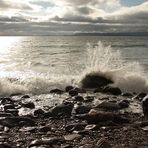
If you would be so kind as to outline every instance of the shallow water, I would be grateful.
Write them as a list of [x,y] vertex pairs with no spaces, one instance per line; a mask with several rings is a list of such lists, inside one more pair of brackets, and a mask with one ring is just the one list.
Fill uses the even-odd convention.
[[[36,93],[40,94],[49,92],[50,89],[54,87],[59,87],[61,88],[69,84],[73,84],[78,85],[79,80],[87,73],[94,71],[103,72],[105,76],[111,77],[115,81],[115,85],[116,85],[125,91],[144,91],[148,92],[147,82],[148,64],[148,37],[120,37],[86,36],[46,36],[42,37],[0,37],[0,44],[1,42],[0,51],[0,89],[1,95],[7,95],[20,92],[23,93]],[[98,44],[99,40],[101,42]]]

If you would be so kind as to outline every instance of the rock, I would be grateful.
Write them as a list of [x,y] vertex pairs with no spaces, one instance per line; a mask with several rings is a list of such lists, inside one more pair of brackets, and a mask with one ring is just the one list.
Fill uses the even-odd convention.
[[47,126],[44,126],[39,128],[39,132],[48,133],[46,132],[51,131],[51,127]]
[[71,132],[75,130],[77,131],[81,130],[85,130],[84,129],[87,124],[85,123],[74,123],[76,124],[71,124],[66,126],[65,129],[67,132]]
[[12,104],[5,104],[4,106],[4,110],[11,109],[15,109],[15,106]]
[[18,116],[19,111],[16,109],[8,109],[4,112],[9,113],[10,113],[14,115],[14,116]]
[[77,96],[78,95],[78,91],[73,89],[69,91],[69,95],[72,96]]
[[30,126],[34,126],[35,125],[35,121],[29,117],[8,117],[4,119],[1,119],[0,121],[0,125],[1,125],[5,126],[10,127],[20,126],[23,121],[22,127],[23,126],[25,125]]
[[34,110],[34,116],[39,117],[45,116],[44,115],[45,111],[44,110],[40,108],[41,109],[38,109]]
[[131,103],[127,100],[123,100],[118,103],[121,109],[126,108],[130,107],[129,106],[129,103]]
[[66,141],[73,141],[73,140],[82,138],[83,137],[79,134],[71,134],[69,135],[65,135],[64,138]]
[[63,94],[64,92],[64,91],[57,88],[56,89],[52,89],[50,92],[50,93],[59,94]]
[[127,92],[125,93],[120,94],[125,97],[133,97],[133,94]]
[[99,125],[93,124],[89,124],[91,125],[87,125],[85,128],[85,130],[97,130],[101,127]]
[[84,101],[84,98],[81,96],[79,95],[74,97],[74,101],[80,102]]
[[105,101],[101,103],[94,108],[99,108],[112,111],[114,110],[118,110],[121,109],[120,105],[118,103],[108,102]]
[[110,122],[110,121],[118,124],[127,123],[129,123],[129,119],[127,118],[125,118],[120,115],[114,113],[108,112],[100,112],[102,111],[98,112],[91,112],[91,111],[89,112],[91,113],[78,115],[75,117],[86,120],[88,123],[89,124],[98,124],[104,122]]
[[13,100],[12,99],[8,97],[5,97],[0,99],[2,104],[12,104],[13,102]]
[[67,86],[65,89],[66,92],[68,92],[73,89],[75,88],[72,86]]
[[55,116],[60,116],[63,115],[61,116],[66,115],[71,115],[72,110],[73,108],[73,104],[69,102],[65,103],[63,103],[52,108],[51,109],[51,113]]
[[60,143],[64,143],[65,141],[65,139],[63,138],[58,138],[54,137],[52,138],[45,139],[39,140],[34,140],[30,143],[29,148],[36,146],[40,146],[45,145],[53,147],[51,146],[54,145],[58,143],[59,144]]
[[35,133],[37,128],[35,127],[24,127],[18,130],[21,132],[26,132]]
[[12,148],[11,145],[10,145],[6,143],[0,143],[0,148]]
[[146,98],[147,94],[145,93],[141,93],[143,92],[140,93],[134,97],[133,96],[133,100],[136,99],[140,101],[142,101],[145,96]]
[[102,91],[103,93],[107,93],[115,95],[121,95],[121,93],[122,93],[120,89],[116,87],[106,86],[108,87],[105,87]]
[[78,105],[75,109],[76,114],[81,114],[88,113],[91,109],[91,107],[90,106],[82,105]]
[[82,88],[75,87],[73,90],[77,91],[79,93],[86,93],[86,90]]
[[84,102],[92,102],[94,100],[94,96],[86,96],[84,100]]
[[20,98],[25,99],[30,98],[30,96],[28,95],[24,95]]
[[82,88],[97,88],[101,87],[106,86],[109,84],[113,83],[114,82],[110,79],[109,79],[102,75],[100,75],[96,73],[92,73],[88,74],[83,78],[81,82]]
[[103,87],[99,87],[101,88],[97,88],[92,92],[97,93],[101,93],[103,91]]
[[106,138],[102,138],[97,142],[96,146],[99,148],[111,148],[113,147],[109,144],[108,140],[104,139]]
[[34,109],[35,107],[34,103],[32,102],[24,102],[20,105],[22,105],[22,107],[31,108],[29,109]]
[[146,116],[148,116],[148,95],[144,97],[142,101],[143,114]]
[[11,113],[8,113],[0,112],[0,117],[12,117],[15,116]]

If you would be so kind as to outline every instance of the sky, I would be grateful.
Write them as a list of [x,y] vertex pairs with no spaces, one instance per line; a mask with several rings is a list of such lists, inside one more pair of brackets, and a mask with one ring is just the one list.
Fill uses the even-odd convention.
[[148,32],[148,0],[0,0],[0,35],[62,35],[66,35],[78,33],[108,33],[131,32]]

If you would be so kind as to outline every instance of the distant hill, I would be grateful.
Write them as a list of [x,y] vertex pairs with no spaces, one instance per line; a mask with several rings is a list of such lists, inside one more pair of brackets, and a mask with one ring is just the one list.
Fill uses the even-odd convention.
[[148,32],[119,32],[115,33],[76,33],[73,35],[78,36],[148,36]]

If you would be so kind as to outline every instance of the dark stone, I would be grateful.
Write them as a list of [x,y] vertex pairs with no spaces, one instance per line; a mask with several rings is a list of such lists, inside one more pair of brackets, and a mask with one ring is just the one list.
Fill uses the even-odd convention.
[[87,124],[85,123],[74,123],[76,124],[71,124],[66,126],[65,129],[66,131],[71,132],[75,130],[77,131],[81,130],[85,130],[84,129]]
[[109,141],[104,138],[102,138],[97,142],[96,146],[99,148],[112,148],[112,147],[109,142]]
[[94,100],[94,96],[86,96],[84,102],[92,102]]
[[68,92],[73,89],[75,88],[72,86],[67,86],[65,89],[66,92]]
[[75,117],[86,120],[88,123],[89,124],[98,124],[104,122],[106,123],[107,122],[113,121],[112,122],[120,124],[125,123],[129,123],[129,119],[127,118],[125,118],[120,115],[114,113],[108,112],[99,112],[95,113],[91,113],[78,115]]
[[11,109],[15,109],[15,106],[12,104],[5,104],[4,106],[4,110]]
[[58,116],[71,115],[72,110],[74,105],[72,103],[68,102],[67,103],[63,103],[52,108],[51,107],[51,112],[54,116]]
[[[29,117],[8,117],[4,119],[1,119],[0,121],[0,125],[6,126],[9,127],[13,127],[21,125],[22,126],[26,125],[29,126],[34,126],[35,125],[35,121]],[[22,123],[24,124],[21,124]]]
[[125,93],[120,94],[125,97],[133,97],[133,94],[127,92]]
[[76,107],[75,110],[76,114],[81,114],[88,113],[91,109],[91,107],[90,106],[80,105]]
[[29,109],[34,109],[35,107],[34,103],[32,102],[24,102],[20,105],[22,105],[22,107],[31,108]]
[[47,133],[47,132],[51,130],[51,127],[47,126],[42,126],[44,127],[40,127],[39,132]]
[[115,95],[121,95],[121,93],[122,93],[120,89],[116,87],[106,86],[108,87],[105,87],[102,91],[103,93],[107,93]]
[[121,109],[129,107],[129,101],[127,100],[123,100],[118,103],[121,108]]
[[59,138],[53,137],[55,138],[51,138],[39,140],[34,140],[30,143],[29,148],[36,146],[38,146],[47,145],[52,147],[52,145],[59,144],[60,143],[64,143],[65,141],[65,139],[63,138]]
[[82,88],[75,87],[73,90],[77,91],[79,93],[86,93],[86,90]]
[[148,95],[145,93],[140,93],[135,97],[138,98],[140,101],[144,100],[142,99]]
[[146,116],[148,116],[148,96],[145,96],[142,101],[143,114]]
[[36,109],[34,112],[34,116],[41,117],[43,116],[45,112],[44,111],[43,109]]
[[8,109],[4,112],[9,113],[10,113],[14,115],[14,116],[18,116],[19,111],[16,109]]
[[106,86],[109,84],[113,83],[113,81],[112,80],[107,78],[104,76],[100,75],[96,73],[94,73],[90,74],[92,73],[88,74],[83,78],[81,82],[82,86],[82,88],[97,88],[101,87]]
[[96,108],[101,108],[107,110],[114,111],[112,110],[117,110],[121,109],[120,105],[118,103],[108,102],[105,101],[96,106]]
[[0,112],[0,117],[13,117],[13,114],[12,113],[8,113]]
[[81,96],[79,95],[74,97],[74,101],[79,101],[77,102],[81,101],[80,102],[84,101],[84,98]]
[[59,94],[63,94],[64,92],[64,91],[57,88],[56,89],[52,89],[50,92],[50,93]]
[[101,86],[100,88],[96,88],[94,91],[94,93],[99,93],[103,91],[103,88]]
[[69,91],[69,95],[72,96],[77,96],[78,95],[78,91],[77,91],[73,89]]
[[29,95],[25,95],[21,97],[23,98],[21,99],[26,99],[31,97]]
[[2,104],[10,104],[8,103],[12,104],[13,102],[13,100],[12,99],[8,97],[5,97],[0,99]]
[[11,145],[10,145],[6,143],[0,143],[0,148],[12,148]]

